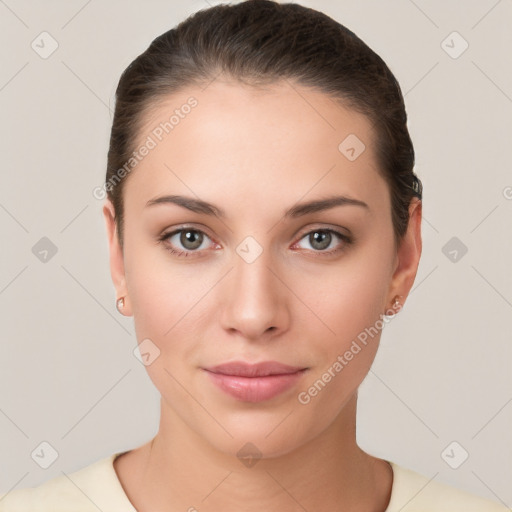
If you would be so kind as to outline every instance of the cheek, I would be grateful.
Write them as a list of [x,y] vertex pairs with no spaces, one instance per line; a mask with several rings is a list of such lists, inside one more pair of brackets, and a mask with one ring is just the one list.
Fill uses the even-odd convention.
[[[340,274],[339,279],[334,279],[317,301],[318,314],[329,329],[321,329],[327,334],[315,336],[310,325],[304,327],[311,332],[307,337],[314,349],[317,364],[312,370],[297,398],[301,407],[307,407],[312,416],[321,416],[329,422],[334,420],[354,394],[367,375],[376,355],[384,322],[381,315],[382,295],[381,291],[375,287],[370,279],[361,279],[361,275],[368,277],[368,273],[357,276],[345,276]],[[375,283],[382,282],[376,278]]]
[[182,404],[189,404],[190,398],[179,383],[188,382],[188,372],[193,365],[191,355],[200,330],[199,317],[207,301],[201,300],[208,290],[208,279],[199,279],[191,274],[192,265],[181,265],[167,261],[165,254],[150,254],[160,251],[153,248],[146,251],[146,256],[141,249],[131,252],[131,258],[127,258],[127,283],[129,290],[137,342],[146,344],[141,346],[141,353],[149,352],[152,361],[144,366],[149,377],[162,396],[177,410],[187,408]]
[[384,258],[371,258],[366,254],[359,253],[324,272],[324,276],[317,275],[314,279],[309,279],[301,285],[302,293],[309,298],[308,304],[317,317],[322,320],[326,328],[327,339],[331,339],[343,344],[355,337],[358,333],[374,324],[386,310],[385,299],[389,285],[389,265]]
[[344,260],[340,260],[340,264],[332,267],[322,275],[317,275],[301,282],[301,293],[308,298],[307,302],[313,313],[303,327],[309,331],[308,340],[314,347],[318,364],[316,371],[311,376],[310,381],[321,379],[330,383],[326,386],[332,391],[324,392],[325,398],[333,392],[337,398],[333,400],[333,407],[341,402],[344,396],[353,391],[365,377],[369,370],[376,354],[382,330],[384,326],[383,315],[386,309],[385,300],[389,284],[389,263],[382,251],[374,250],[369,246],[353,253]]
[[139,343],[148,339],[152,342],[147,345],[158,355],[151,364],[145,366],[147,372],[156,387],[164,397],[181,407],[187,402],[187,398],[178,382],[188,382],[191,374],[195,374],[194,368],[200,364],[197,354],[198,347],[205,333],[218,316],[216,306],[212,299],[212,289],[218,280],[218,276],[213,268],[203,267],[199,264],[187,264],[172,262],[164,249],[158,250],[153,248],[144,255],[142,250],[134,251],[128,260],[129,276],[127,280],[132,308],[136,338]]
[[203,278],[198,278],[198,274],[204,274],[197,266],[180,263],[176,263],[163,247],[154,247],[148,244],[145,248],[142,243],[127,247],[125,260],[127,285],[139,341],[142,337],[154,337],[157,344],[162,344],[167,338],[171,338],[177,330],[183,329],[188,323],[189,328],[194,311],[202,297],[207,292],[206,286],[209,279]]

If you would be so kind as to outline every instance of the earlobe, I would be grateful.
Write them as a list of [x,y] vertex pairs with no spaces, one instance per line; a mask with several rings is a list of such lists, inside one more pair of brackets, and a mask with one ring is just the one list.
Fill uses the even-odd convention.
[[111,277],[116,290],[116,297],[124,297],[123,306],[120,310],[119,305],[116,299],[116,306],[119,312],[126,316],[131,316],[127,301],[128,292],[126,286],[123,252],[120,245],[117,229],[115,210],[111,201],[107,199],[103,207],[103,215],[105,220],[108,239]]

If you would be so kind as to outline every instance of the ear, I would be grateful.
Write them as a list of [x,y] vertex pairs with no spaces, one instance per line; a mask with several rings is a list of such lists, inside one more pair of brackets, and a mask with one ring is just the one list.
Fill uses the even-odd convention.
[[112,202],[107,198],[103,207],[103,215],[105,220],[110,254],[110,269],[112,280],[116,290],[116,298],[124,297],[124,306],[121,311],[126,316],[132,316],[131,309],[126,283],[123,252],[119,242],[117,228],[115,220],[115,211]]
[[401,295],[400,304],[403,305],[415,280],[422,250],[421,222],[422,220],[422,201],[415,197],[411,202],[409,209],[409,221],[406,233],[397,252],[395,269],[392,277],[388,299],[386,306],[387,309],[396,295]]

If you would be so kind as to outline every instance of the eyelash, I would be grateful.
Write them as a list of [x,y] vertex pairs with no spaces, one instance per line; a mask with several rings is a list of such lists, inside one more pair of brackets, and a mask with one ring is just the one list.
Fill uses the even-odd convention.
[[[341,247],[328,251],[323,250],[312,251],[323,255],[330,256],[345,250],[353,243],[353,238],[331,228],[317,228],[303,234],[299,240],[300,241],[309,235],[316,232],[329,233],[333,234],[344,242]],[[201,252],[192,250],[184,251],[176,250],[164,242],[173,235],[186,231],[191,231],[202,234],[211,239],[204,231],[191,227],[184,226],[179,229],[174,230],[170,232],[162,234],[158,239],[158,243],[163,243],[166,250],[167,250],[172,254],[178,257],[189,257],[189,255]]]

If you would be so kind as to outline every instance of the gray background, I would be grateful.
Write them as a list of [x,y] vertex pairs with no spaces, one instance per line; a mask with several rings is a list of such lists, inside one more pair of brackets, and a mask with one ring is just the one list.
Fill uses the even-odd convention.
[[[2,164],[0,179],[0,222],[1,230],[0,303],[2,334],[0,373],[0,491],[36,485],[62,473],[68,474],[116,451],[127,450],[149,440],[158,430],[159,396],[133,351],[136,345],[132,320],[117,314],[108,264],[108,249],[100,202],[91,192],[103,183],[115,88],[122,70],[158,36],[198,9],[208,7],[207,1],[46,1],[0,0]],[[385,328],[377,360],[360,390],[358,441],[364,449],[447,483],[512,506],[512,369],[512,272],[512,178],[510,156],[512,100],[511,37],[512,2],[508,1],[349,1],[309,0],[301,3],[319,9],[350,28],[383,57],[397,77],[404,92],[417,159],[416,171],[424,183],[423,254],[415,284],[403,312]],[[46,440],[59,454],[54,463],[44,470],[31,455]],[[51,40],[39,34],[47,30],[59,48],[45,59],[31,47],[33,41],[48,50]],[[42,260],[45,236],[58,250]],[[470,457],[456,469],[449,467],[462,461],[466,450]]]

